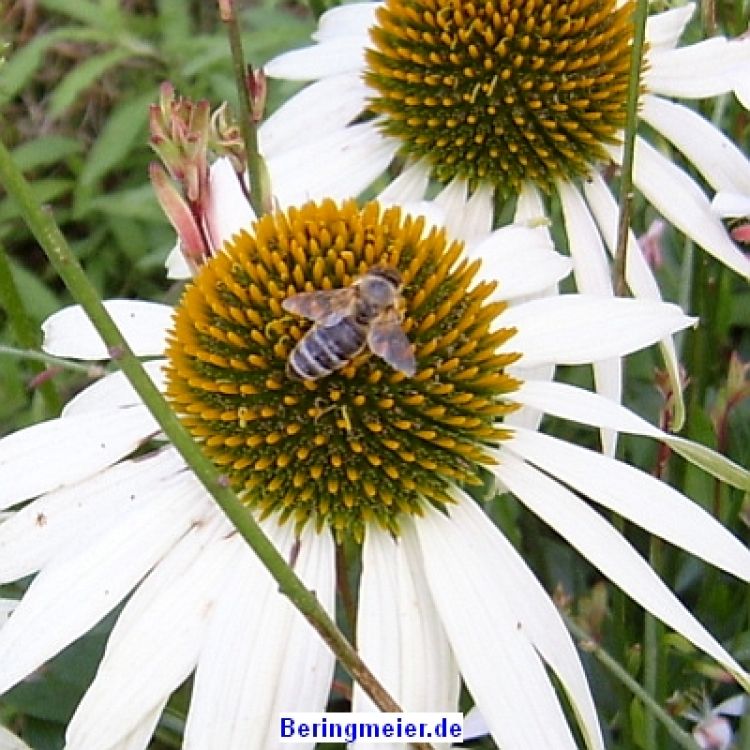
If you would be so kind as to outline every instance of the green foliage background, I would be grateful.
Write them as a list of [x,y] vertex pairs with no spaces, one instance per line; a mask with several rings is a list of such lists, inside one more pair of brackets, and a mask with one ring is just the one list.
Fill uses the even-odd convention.
[[[6,61],[0,68],[0,136],[32,182],[38,200],[48,205],[103,298],[126,297],[171,301],[179,292],[166,281],[162,265],[175,236],[156,202],[148,180],[148,105],[157,100],[159,83],[169,79],[180,93],[193,99],[206,98],[214,105],[236,99],[226,36],[213,3],[199,0],[21,0],[0,6]],[[559,601],[639,682],[643,680],[645,659],[656,660],[655,699],[677,714],[691,696],[708,695],[716,703],[736,691],[714,667],[686,643],[644,617],[643,612],[601,578],[553,533],[505,496],[492,506],[496,519]],[[722,450],[740,465],[750,466],[750,399],[747,373],[735,372],[735,385],[728,385],[731,355],[750,362],[750,288],[668,228],[664,240],[664,263],[658,273],[664,294],[701,318],[700,328],[685,335],[682,349],[687,378],[688,423],[684,435]],[[32,678],[0,700],[0,722],[16,731],[36,750],[61,749],[65,725],[94,671],[112,620],[111,616]],[[750,602],[746,586],[617,522],[624,533],[640,548],[691,609],[742,663],[750,667]],[[9,271],[32,319],[31,341],[21,341],[0,284],[0,346],[38,346],[38,326],[50,313],[72,302],[6,196],[0,193],[0,242],[8,252]],[[748,540],[750,504],[736,491],[721,486],[672,456],[660,470],[658,447],[648,441],[623,438],[620,456],[648,471],[661,471],[666,479],[715,514],[737,535]],[[257,66],[279,51],[306,43],[322,4],[262,0],[240,3],[246,58]],[[610,749],[669,750],[677,745],[661,730],[649,737],[643,705],[593,658],[586,658]],[[0,352],[0,436],[55,415],[56,404],[35,379],[39,368],[30,359]],[[662,420],[663,399],[655,384],[656,352],[645,352],[628,360],[626,402],[637,412],[655,422]],[[748,1],[706,4],[688,31],[692,40],[717,32],[735,36],[747,30]],[[750,142],[750,118],[732,97],[698,105],[746,151]],[[189,684],[172,699],[151,748],[177,748],[189,694]],[[53,382],[64,400],[88,383],[86,375],[59,369]],[[544,426],[555,434],[584,444],[596,444],[594,432],[551,420]],[[652,209],[636,201],[633,225],[642,233],[656,217]],[[293,93],[291,84],[272,83],[269,110]],[[744,719],[735,747],[750,749],[750,720]],[[574,382],[586,382],[588,373],[569,370],[562,375]],[[2,595],[18,597],[24,586],[4,587]]]

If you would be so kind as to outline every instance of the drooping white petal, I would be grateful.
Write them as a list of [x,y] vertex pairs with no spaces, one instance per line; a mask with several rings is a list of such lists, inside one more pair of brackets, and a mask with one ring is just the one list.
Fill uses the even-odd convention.
[[0,725],[0,750],[32,750],[29,746],[18,737],[4,727]]
[[[135,728],[119,741],[103,750],[147,750],[162,713],[167,702],[166,698],[158,704],[153,710],[143,716]],[[72,747],[69,744],[68,750]]]
[[[364,543],[357,623],[357,643],[360,654],[379,680],[404,710],[409,712],[432,711],[451,712],[457,710],[460,683],[456,665],[425,579],[418,544],[411,522],[403,524],[401,535],[396,539],[386,532],[374,527],[367,529]],[[353,712],[370,712],[378,710],[357,684],[353,696]],[[395,744],[391,747],[405,747]]]
[[0,598],[0,629],[4,626],[10,616],[15,609],[19,601],[15,599]]
[[209,174],[209,184],[208,203],[205,219],[213,248],[219,249],[243,229],[248,229],[255,215],[241,187],[238,177],[228,157],[223,157],[216,160],[211,166]]
[[486,596],[506,599],[508,608],[515,613],[524,631],[544,660],[554,672],[568,695],[579,720],[589,748],[603,748],[603,742],[594,704],[585,674],[575,647],[566,627],[554,603],[514,547],[467,494],[457,491],[457,504],[449,507],[450,522],[457,527],[454,537],[456,544],[460,535],[464,535],[464,544],[472,547],[477,557],[482,559],[482,582]]
[[321,43],[283,53],[264,64],[264,70],[269,77],[301,81],[309,81],[340,74],[361,71],[365,66],[364,50],[370,40],[365,32],[361,35],[350,35],[327,38]]
[[158,492],[151,491],[150,501],[129,509],[110,527],[84,547],[69,545],[59,551],[35,578],[14,613],[0,633],[0,693],[5,691],[88,630],[122,601],[144,576],[211,506],[207,502],[204,491],[195,480],[179,477],[159,485]]
[[746,194],[740,194],[729,191],[720,191],[715,195],[711,205],[713,211],[719,216],[725,218],[742,218],[750,216],[750,195]]
[[[540,237],[542,242],[553,248],[553,244],[549,227],[551,223],[546,213],[543,200],[539,190],[530,181],[523,184],[517,199],[514,217],[514,222],[526,225]],[[506,422],[510,425],[522,426],[531,429],[538,429],[543,415],[537,410],[527,407],[522,407],[506,417]],[[555,371],[555,364],[544,363],[536,366],[528,367],[516,365],[515,370],[520,379],[553,380]],[[539,292],[534,292],[534,296],[555,296],[559,294],[558,282],[554,282],[550,287]],[[573,265],[568,261],[570,270]]]
[[571,260],[555,252],[539,231],[519,224],[515,224],[502,227],[468,250],[467,255],[470,259],[479,258],[482,262],[476,277],[477,281],[498,281],[498,286],[495,295],[498,299],[511,300],[543,292],[569,274],[572,267]]
[[5,509],[23,500],[84,479],[109,466],[130,453],[160,429],[150,413],[143,405],[126,408],[92,412],[69,417],[54,419],[33,425],[10,435],[0,440],[0,508]]
[[672,8],[663,12],[649,15],[646,21],[646,31],[645,36],[649,46],[649,50],[653,52],[670,49],[676,46],[695,10],[695,3],[688,3],[683,6]]
[[224,519],[214,519],[206,523],[195,525],[159,563],[130,598],[113,629],[95,678],[79,705],[69,725],[67,736],[69,745],[79,750],[97,750],[125,737],[159,706],[171,692],[184,681],[195,666],[209,620],[223,580],[237,547],[244,543],[237,535],[231,535]]
[[525,629],[524,611],[515,611],[504,589],[502,571],[489,569],[477,551],[477,542],[456,520],[429,507],[415,525],[424,561],[424,569],[431,592],[468,689],[485,718],[495,740],[503,750],[527,750],[531,748],[572,749],[576,746],[540,658]]
[[[670,160],[661,154],[642,138],[637,137],[633,178],[637,187],[666,219],[723,263],[745,277],[750,277],[750,262],[731,240],[724,227],[711,209],[709,201],[693,180]],[[616,161],[619,157],[619,149],[609,149]]]
[[714,190],[732,191],[746,195],[750,194],[750,161],[735,144],[710,122],[695,111],[683,105],[650,95],[641,97],[640,117],[673,143],[701,173]]
[[[109,300],[104,302],[105,307],[136,356],[158,356],[164,353],[167,331],[171,328],[173,310],[172,306],[137,300]],[[47,353],[57,356],[85,360],[103,360],[111,358],[111,354],[81,307],[76,305],[57,311],[42,324],[44,339],[42,347]]]
[[[574,185],[567,181],[558,180],[557,188],[560,199],[577,288],[582,293],[605,297],[613,297],[613,292],[609,265],[602,240],[593,218],[582,196]],[[622,367],[620,358],[597,360],[592,364],[596,391],[619,403],[622,395]],[[609,455],[614,455],[616,448],[616,433],[611,430],[602,430],[601,434],[603,451]]]
[[722,37],[715,37],[689,45],[669,50],[656,50],[647,55],[648,63],[641,78],[647,91],[667,96],[683,98],[703,98],[716,96],[732,91],[735,77],[744,73],[745,78],[750,72],[750,43],[746,40],[728,40]]
[[[233,559],[232,568],[225,579],[199,658],[185,734],[184,750],[201,750],[212,746],[226,750],[276,746],[278,728],[277,719],[279,712],[323,710],[329,692],[334,660],[331,652],[312,628],[279,591],[276,583],[251,550],[243,544]],[[323,606],[332,614],[334,597],[334,545],[329,531],[319,534],[309,528],[299,540],[299,552],[294,569],[308,587],[315,591]],[[296,536],[290,525],[280,527],[271,519],[262,526],[281,554],[289,560]]]
[[[603,178],[598,172],[593,172],[583,184],[585,197],[611,256],[615,256],[618,242],[617,233],[619,208],[615,199]],[[627,231],[625,278],[629,287],[636,297],[661,301],[661,292],[652,272],[631,229]],[[674,396],[674,429],[679,431],[684,423],[685,413],[680,374],[680,368],[674,341],[670,335],[659,340],[659,345],[665,364]]]
[[458,237],[460,230],[460,226],[465,212],[468,195],[468,186],[465,180],[456,177],[449,183],[435,196],[434,201],[443,212],[445,217],[445,225],[449,228],[451,236]]
[[366,35],[368,30],[375,22],[375,11],[382,4],[378,2],[357,2],[332,8],[321,15],[316,32],[312,35],[315,40],[322,41],[341,36],[359,36]]
[[593,297],[582,295],[562,295],[558,297],[532,300],[509,308],[497,319],[498,327],[516,327],[517,331],[504,347],[509,351],[517,351],[523,354],[519,364],[526,367],[544,363],[583,364],[615,356],[621,356],[650,345],[663,336],[691,325],[694,321],[674,305],[645,300]]
[[78,546],[82,548],[93,543],[106,530],[117,524],[128,509],[152,500],[154,491],[166,480],[184,470],[185,464],[174,449],[167,449],[143,458],[122,462],[84,481],[42,496],[15,513],[4,523],[0,525],[0,582],[6,583],[17,580],[38,571],[56,555]]
[[[650,612],[683,635],[719,662],[747,687],[750,686],[750,677],[691,614],[655,573],[651,567],[605,519],[563,486],[528,464],[503,451],[500,464],[494,469],[500,481],[532,511],[548,524],[626,593]],[[638,490],[630,486],[626,489],[634,496],[640,496]],[[612,484],[619,482],[617,476],[605,478]],[[618,463],[596,453],[610,464]]]
[[665,483],[633,467],[579,446],[546,435],[525,430],[516,430],[512,438],[505,443],[509,449],[529,462],[600,504],[612,510],[652,533],[726,571],[744,580],[750,580],[750,553],[731,533],[700,506]]
[[512,399],[522,404],[531,406],[551,415],[589,425],[661,439],[663,432],[618,403],[585,389],[558,382],[545,382],[525,381],[512,394]]
[[423,159],[406,166],[400,175],[389,183],[381,192],[378,197],[378,201],[384,204],[398,204],[405,202],[423,201],[429,181],[429,166]]
[[[90,412],[110,410],[114,412],[119,408],[140,405],[142,401],[123,372],[118,370],[98,380],[74,396],[63,409],[62,416],[69,417]],[[161,393],[166,389],[164,367],[166,360],[160,359],[143,363],[144,369]]]
[[[264,122],[258,133],[261,152],[268,158],[300,145],[301,142],[311,142],[343,128],[364,110],[368,91],[358,74],[347,73],[322,79],[306,87],[289,99]],[[350,8],[355,6],[341,6]]]
[[[398,148],[398,143],[381,135],[372,123],[364,123],[334,132],[323,138],[267,159],[268,168],[273,180],[273,193],[282,208],[320,198],[345,199],[357,195],[382,174]],[[320,164],[325,164],[328,168],[320,170]]]
[[193,274],[191,269],[187,262],[184,255],[181,250],[181,246],[179,240],[169,253],[165,261],[166,274],[168,279],[181,280],[191,278]]

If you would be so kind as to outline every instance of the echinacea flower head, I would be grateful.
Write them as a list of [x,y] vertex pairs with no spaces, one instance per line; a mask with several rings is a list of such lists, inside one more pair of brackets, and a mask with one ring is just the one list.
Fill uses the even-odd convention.
[[[614,0],[557,1],[387,0],[349,4],[328,11],[319,20],[315,46],[280,54],[265,66],[269,76],[313,82],[273,115],[277,122],[292,120],[308,142],[334,136],[358,145],[367,134],[380,136],[368,164],[379,166],[383,175],[398,175],[385,191],[391,200],[417,200],[437,182],[442,188],[435,200],[446,210],[446,221],[456,236],[473,241],[503,219],[495,209],[515,200],[514,220],[534,226],[555,221],[560,214],[579,292],[612,295],[611,259],[618,245],[618,206],[606,175],[621,164],[632,38],[634,2]],[[636,136],[633,176],[635,186],[663,218],[741,276],[750,279],[750,260],[732,239],[699,182],[651,141],[654,133],[671,144],[702,177],[712,194],[750,197],[750,160],[716,127],[691,107],[689,102],[735,91],[746,102],[739,80],[750,81],[750,39],[715,38],[680,47],[678,41],[695,8],[690,4],[649,16],[640,71],[639,118],[651,129]],[[661,292],[631,230],[627,235],[626,282],[634,296],[657,299]],[[616,363],[599,363],[594,367],[598,391],[618,400],[621,386]],[[677,358],[671,340],[661,342],[674,388],[679,386]],[[345,166],[334,160],[319,163],[320,173],[347,176]],[[369,176],[358,183],[358,190],[367,189]]]
[[[633,351],[692,323],[677,307],[659,302],[569,295],[527,300],[562,276],[556,252],[528,246],[540,263],[522,273],[506,242],[535,232],[498,230],[477,246],[467,247],[441,226],[434,206],[406,207],[323,200],[262,216],[198,269],[177,307],[119,299],[106,303],[138,355],[155,358],[147,368],[178,414],[309,588],[333,611],[336,541],[362,544],[356,641],[364,659],[405,711],[455,711],[462,680],[503,750],[572,749],[577,745],[547,669],[566,694],[587,748],[604,748],[594,705],[577,651],[553,603],[511,544],[466,490],[486,471],[637,601],[716,659],[747,687],[750,677],[687,610],[620,533],[582,498],[588,498],[733,574],[750,580],[750,553],[701,507],[657,480],[611,458],[515,425],[512,417],[527,407],[601,427],[666,437],[619,405],[575,387],[533,379],[535,368],[553,363],[580,364]],[[0,509],[17,508],[0,526],[0,581],[37,574],[0,633],[0,692],[9,689],[121,604],[97,674],[68,726],[67,750],[144,749],[170,694],[194,673],[183,747],[276,748],[276,719],[280,711],[322,711],[331,687],[333,660],[324,643],[284,597],[172,448],[120,373],[113,373],[75,396],[61,418],[25,429],[0,441]],[[289,354],[315,323],[287,312],[283,303],[296,294],[346,288],[374,267],[396,269],[403,282],[402,327],[415,353],[416,370],[411,377],[365,349],[322,378],[301,380],[287,374]],[[107,350],[78,308],[67,308],[45,323],[45,347],[57,355],[105,360]],[[354,710],[370,710],[369,699],[355,686]]]

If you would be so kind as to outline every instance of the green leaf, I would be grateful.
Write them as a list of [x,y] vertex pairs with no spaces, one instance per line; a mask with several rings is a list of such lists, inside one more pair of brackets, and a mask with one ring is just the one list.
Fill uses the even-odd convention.
[[91,58],[76,67],[66,75],[54,91],[50,99],[49,115],[54,118],[59,117],[78,97],[80,93],[91,85],[109,69],[132,56],[130,51],[122,49],[114,49]]
[[60,303],[56,296],[38,275],[17,264],[12,258],[8,258],[15,284],[26,305],[29,315],[38,326],[46,318],[60,308]]
[[105,214],[157,223],[165,222],[164,216],[157,202],[150,184],[146,184],[136,188],[124,190],[95,198],[91,201],[90,209],[99,211]]
[[122,28],[125,23],[125,17],[120,13],[117,5],[111,2],[94,2],[90,0],[40,0],[40,4],[48,10],[53,11],[77,20],[90,27],[99,28]]
[[148,118],[148,105],[158,98],[158,92],[153,90],[132,99],[126,100],[113,110],[99,136],[92,146],[80,175],[80,187],[91,188],[114,167],[124,160],[136,142],[143,146],[145,142],[145,128]]
[[[36,179],[32,185],[33,195],[38,202],[42,204],[53,202],[60,197],[70,193],[74,187],[74,183],[71,179],[57,178],[52,178],[48,179]],[[0,222],[20,216],[16,204],[6,197],[0,204]]]
[[64,27],[46,34],[42,34],[31,40],[28,44],[13,51],[0,71],[0,106],[7,103],[26,87],[36,71],[40,67],[49,48],[61,41],[95,41],[103,42],[110,39],[110,34],[96,30],[82,29],[75,27]]
[[15,162],[22,171],[26,172],[41,166],[51,165],[61,161],[71,155],[83,151],[83,146],[79,140],[59,135],[49,135],[40,137],[25,143],[13,150],[13,157]]

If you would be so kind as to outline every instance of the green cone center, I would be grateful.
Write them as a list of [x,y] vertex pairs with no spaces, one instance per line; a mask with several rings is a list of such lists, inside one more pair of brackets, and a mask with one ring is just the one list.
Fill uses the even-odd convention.
[[404,155],[428,160],[435,178],[446,183],[458,176],[473,186],[490,182],[504,198],[517,193],[526,179],[548,192],[557,178],[570,179],[587,174],[605,155],[603,145],[615,142],[624,124],[632,30],[632,3],[626,2],[619,9],[615,0],[488,0],[484,3],[460,0],[388,0],[377,10],[377,22],[370,32],[373,47],[367,50],[366,82],[378,92],[370,101],[370,108],[380,116],[383,132],[401,141]]
[[[497,352],[514,333],[494,324],[506,305],[489,299],[495,284],[473,282],[479,263],[464,260],[462,244],[448,241],[443,230],[425,228],[424,220],[403,216],[397,207],[383,210],[374,202],[360,209],[353,201],[341,205],[328,201],[262,217],[248,232],[243,232],[202,268],[186,289],[176,312],[168,348],[167,393],[180,417],[248,506],[302,526],[309,521],[331,527],[339,538],[349,535],[361,541],[366,524],[374,522],[396,534],[402,514],[419,514],[426,501],[440,506],[450,502],[451,484],[477,482],[477,466],[491,463],[490,452],[505,436],[500,419],[513,407],[506,396],[519,385],[503,371],[518,355]],[[365,348],[341,367],[318,379],[295,379],[286,371],[290,353],[315,324],[282,308],[283,301],[296,293],[347,288],[375,265],[395,268],[402,278],[403,319],[399,322],[414,351],[418,369],[411,378]]]

